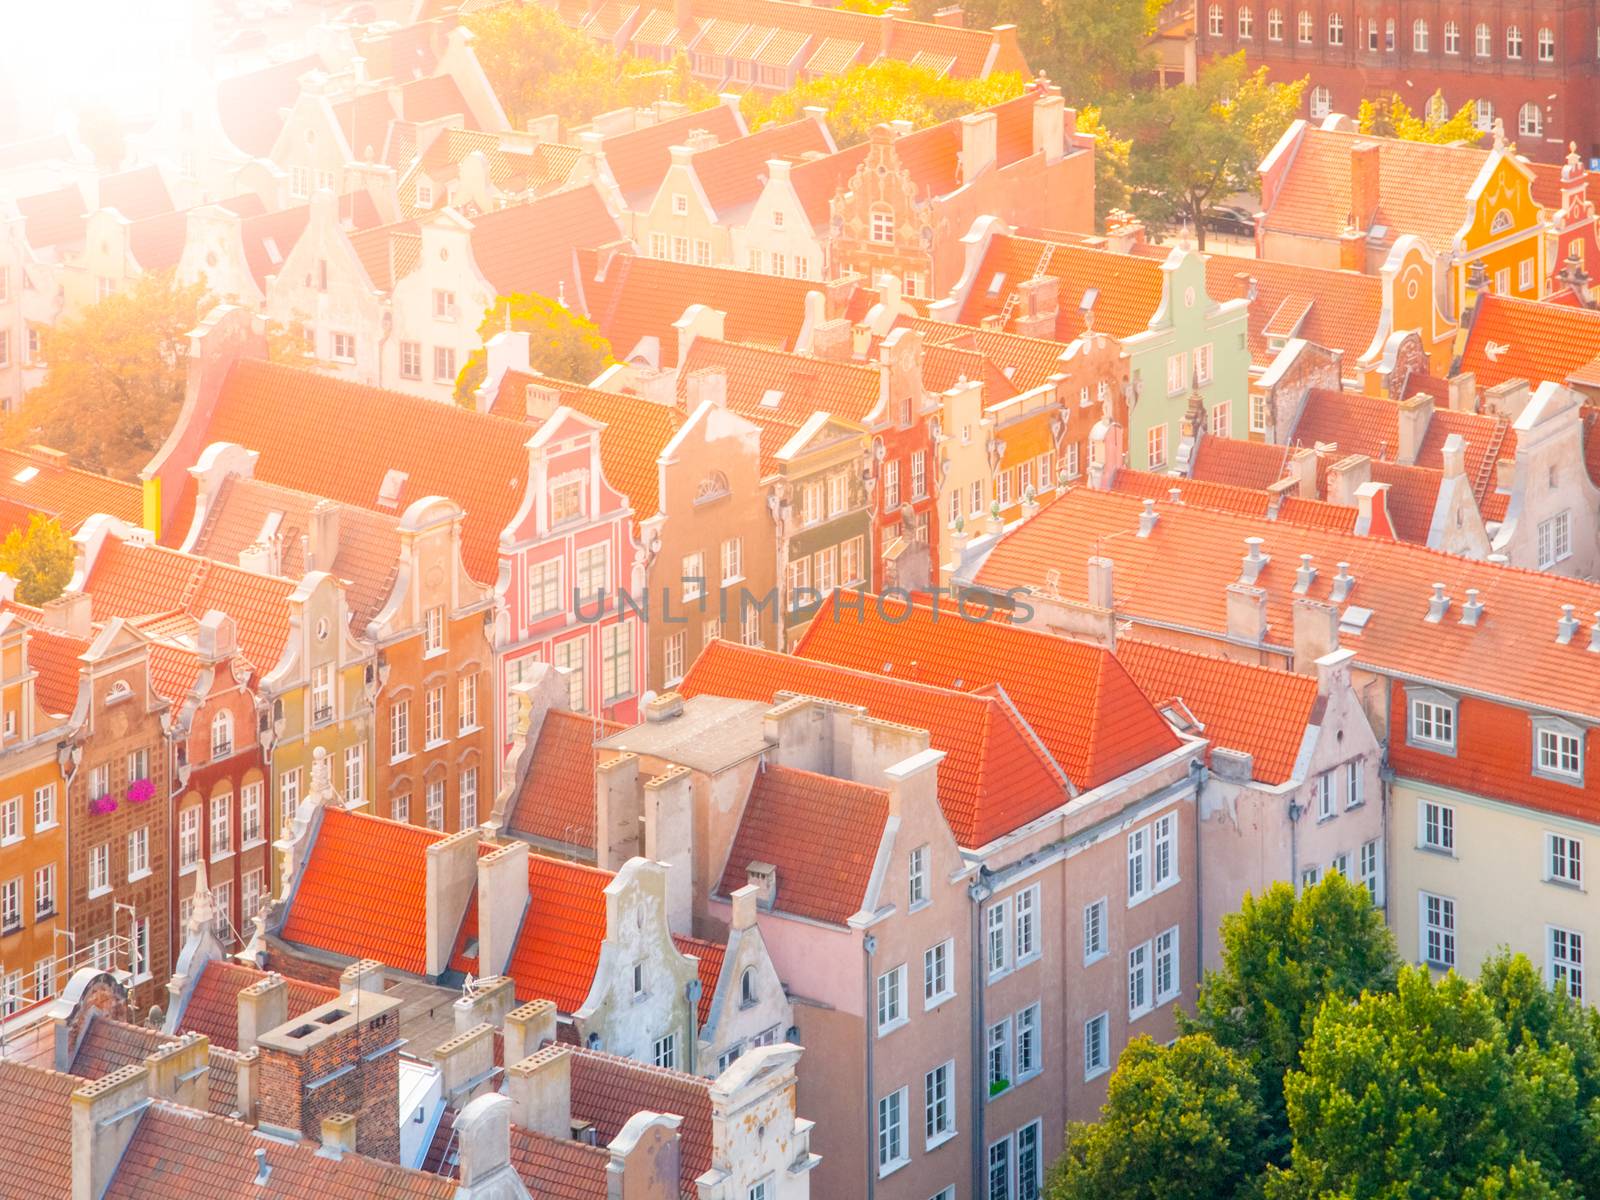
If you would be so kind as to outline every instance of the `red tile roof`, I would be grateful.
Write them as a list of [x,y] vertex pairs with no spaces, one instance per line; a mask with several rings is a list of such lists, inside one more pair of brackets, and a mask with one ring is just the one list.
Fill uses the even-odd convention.
[[683,935],[673,934],[673,942],[679,952],[697,958],[697,972],[701,985],[701,994],[698,1002],[697,1013],[698,1022],[703,1026],[709,1017],[726,953],[726,943],[719,943]]
[[[458,406],[347,382],[316,373],[249,360],[238,363],[228,374],[202,442],[231,441],[258,452],[255,478],[368,508],[375,508],[388,471],[407,473],[396,511],[427,495],[444,495],[464,508],[463,554],[469,573],[482,582],[498,578],[498,535],[520,508],[528,469],[526,443],[532,434],[526,424],[466,411]],[[180,513],[192,508],[193,482],[188,483]]]
[[704,131],[716,137],[720,143],[744,137],[744,130],[736,109],[720,102],[709,108],[627,132],[607,136],[600,145],[612,175],[623,195],[631,204],[653,193],[670,165],[670,147],[687,144],[691,132]]
[[[1270,646],[1291,645],[1293,587],[1301,553],[1310,553],[1319,573],[1307,596],[1327,602],[1336,563],[1347,561],[1354,584],[1347,603],[1373,610],[1361,633],[1343,640],[1365,668],[1492,696],[1517,705],[1600,717],[1600,675],[1594,671],[1586,621],[1600,606],[1600,584],[1481,562],[1398,542],[1158,504],[1161,519],[1149,538],[1127,536],[1138,527],[1138,500],[1083,488],[1071,490],[999,542],[976,577],[983,587],[1045,586],[1049,577],[1064,596],[1084,600],[1087,583],[1083,564],[1092,553],[1111,553],[1118,615],[1161,621],[1215,635],[1226,628],[1226,586],[1237,579],[1246,536],[1260,536],[1269,561],[1256,582],[1267,594]],[[1425,621],[1433,583],[1440,582],[1455,604],[1444,622]],[[1573,604],[1584,624],[1569,645],[1556,641],[1562,604]],[[1468,587],[1477,588],[1484,612],[1475,626],[1462,625],[1456,617]]]
[[139,486],[71,466],[64,454],[41,449],[24,450],[0,448],[0,498],[27,506],[30,510],[55,518],[69,534],[75,531],[88,516],[103,512],[137,525],[143,514],[142,490]]
[[499,295],[533,293],[554,298],[564,291],[575,295],[579,282],[574,254],[577,249],[600,246],[618,239],[622,232],[616,218],[610,214],[597,187],[584,185],[495,211],[480,214],[472,219],[471,245],[474,262]]
[[18,213],[24,219],[24,233],[30,247],[36,251],[55,246],[66,246],[80,241],[84,235],[86,203],[80,189],[74,184],[44,193],[16,198],[14,202]]
[[1202,436],[1197,449],[1193,471],[1193,478],[1253,489],[1264,489],[1284,478],[1293,448],[1224,437]]
[[137,221],[173,211],[173,203],[158,166],[152,164],[103,178],[99,183],[98,194],[99,208],[114,209],[128,221]]
[[[238,992],[268,977],[267,973],[236,962],[221,960],[210,961],[194,985],[180,1017],[179,1031],[200,1033],[208,1038],[213,1049],[238,1050]],[[298,979],[286,978],[287,1018],[292,1020],[307,1011],[337,997],[339,990]]]
[[71,1075],[26,1066],[0,1058],[0,1106],[7,1115],[0,1123],[0,1192],[12,1200],[59,1200],[72,1194],[71,1137],[71,1094],[83,1081]]
[[1152,703],[1165,704],[1176,698],[1204,725],[1203,734],[1213,745],[1252,754],[1254,779],[1274,785],[1290,780],[1307,728],[1316,717],[1318,685],[1315,677],[1125,637],[1117,644],[1117,656]]
[[[517,1000],[552,999],[563,1014],[577,1011],[587,998],[593,982],[606,929],[606,901],[604,890],[614,878],[614,872],[531,853],[528,860],[529,904],[506,972],[514,979]],[[467,954],[477,937],[477,894],[473,894],[450,963],[455,970],[482,975],[475,948]]]
[[992,239],[958,318],[962,324],[981,325],[985,316],[999,315],[1017,284],[1033,278],[1046,253],[1051,252],[1045,273],[1060,279],[1059,306],[1054,338],[1068,343],[1084,331],[1080,305],[1087,290],[1096,289],[1098,293],[1092,309],[1095,330],[1120,338],[1145,329],[1158,308],[1162,293],[1161,263],[1152,259],[1022,237],[997,236]]
[[927,345],[942,344],[961,346],[977,350],[995,364],[1014,388],[1025,391],[1045,385],[1052,375],[1062,371],[1061,357],[1068,345],[1057,341],[915,317],[900,317],[896,325],[920,330]]
[[1248,309],[1248,339],[1252,362],[1263,367],[1277,354],[1270,340],[1300,337],[1323,347],[1343,351],[1351,365],[1370,347],[1382,316],[1382,281],[1378,276],[1212,253],[1206,257],[1207,292],[1215,302],[1247,297],[1253,284],[1256,294]]
[[715,640],[696,658],[680,689],[686,696],[709,694],[769,702],[786,692],[865,706],[870,716],[928,730],[933,748],[947,752],[939,768],[939,800],[953,834],[962,846],[982,846],[1061,804],[1066,796],[1066,783],[1009,701],[995,694],[975,694],[799,658]]
[[[690,374],[709,367],[721,367],[727,374],[727,407],[755,421],[773,415],[799,425],[815,412],[822,411],[856,422],[865,421],[880,404],[881,376],[877,366],[827,360],[705,338],[696,338],[679,373],[679,397],[686,398]],[[763,403],[775,394],[775,403]]]
[[837,592],[827,597],[795,651],[798,656],[959,690],[1000,689],[1073,784],[1083,791],[1097,787],[1179,747],[1179,740],[1110,651],[999,622],[963,618],[954,607],[915,603],[901,620],[886,617],[876,603],[862,603],[860,620],[853,605],[839,605]]
[[[177,1039],[158,1030],[125,1022],[99,1013],[92,1013],[83,1031],[71,1065],[71,1073],[83,1080],[95,1081],[125,1066],[142,1064],[148,1056]],[[229,1051],[221,1051],[208,1056],[208,1084],[207,1107],[211,1112],[224,1116],[231,1115],[237,1108],[237,1060]]]
[[[321,823],[282,930],[285,940],[356,959],[371,958],[402,971],[421,975],[426,967],[426,853],[429,846],[446,836],[440,832],[337,808],[323,808]],[[374,887],[374,864],[382,864],[383,887]]]
[[65,716],[73,713],[78,697],[82,664],[79,659],[89,648],[89,641],[76,639],[35,627],[29,634],[27,651],[29,666],[37,673],[36,694],[39,702],[50,716]]
[[719,221],[726,221],[729,216],[758,199],[766,180],[766,163],[773,159],[799,159],[809,153],[828,154],[833,148],[822,125],[807,115],[784,125],[769,125],[747,135],[695,152],[691,161],[692,169]]
[[408,122],[426,122],[459,115],[470,129],[478,127],[473,114],[453,76],[442,74],[406,83],[399,90],[401,116]]
[[[606,1148],[548,1136],[513,1125],[510,1132],[510,1155],[512,1164],[532,1195],[540,1200],[607,1200],[610,1154]],[[442,1115],[423,1167],[449,1179],[459,1178],[459,1141],[454,1135],[455,1111],[447,1109]]]
[[1545,381],[1562,382],[1591,363],[1600,353],[1600,311],[1563,306],[1485,294],[1478,302],[1461,356],[1458,370],[1475,374],[1478,387],[1491,387],[1513,378],[1524,379],[1534,386]]
[[748,883],[749,864],[762,861],[776,867],[777,890],[774,905],[780,911],[840,926],[863,907],[888,816],[888,796],[885,789],[792,768],[769,766],[758,773],[751,787],[718,889],[724,897]]
[[320,57],[313,55],[271,66],[252,73],[225,78],[217,84],[217,107],[223,131],[235,147],[251,158],[267,158],[283,126],[286,113],[300,93],[299,79],[304,73],[322,68]]
[[596,1051],[573,1048],[571,1068],[571,1104],[573,1117],[593,1123],[598,1144],[608,1145],[638,1111],[672,1114],[684,1118],[679,1130],[679,1168],[681,1193],[687,1198],[700,1195],[695,1181],[711,1167],[714,1142],[709,1080]]
[[[509,817],[509,828],[519,834],[592,850],[595,845],[595,765],[601,754],[594,747],[597,736],[596,722],[588,715],[552,709],[543,720],[527,775],[522,782]],[[601,722],[598,735],[602,738],[625,728],[620,722]]]
[[1274,512],[1272,496],[1265,491],[1191,478],[1136,471],[1125,468],[1116,473],[1112,490],[1121,494],[1167,502],[1175,489],[1185,505],[1331,529],[1352,530],[1357,522],[1358,510],[1350,506],[1335,505],[1319,500],[1286,497],[1279,501]]
[[[185,210],[160,214],[132,223],[128,230],[130,252],[143,270],[163,270],[175,268],[179,263],[187,238],[189,213]],[[252,192],[217,203],[217,207],[242,217],[258,216],[266,211],[261,198]]]

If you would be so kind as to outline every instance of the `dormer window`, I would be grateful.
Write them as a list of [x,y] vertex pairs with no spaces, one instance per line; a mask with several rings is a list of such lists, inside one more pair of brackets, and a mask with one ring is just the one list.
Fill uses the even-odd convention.
[[752,1007],[757,1001],[756,988],[753,968],[748,968],[742,973],[740,986],[741,996],[741,1006],[746,1007]]
[[224,710],[218,712],[213,719],[211,729],[211,758],[215,760],[227,757],[232,754],[234,725],[232,713]]
[[586,511],[585,498],[586,494],[585,481],[582,473],[556,481],[550,489],[550,523],[554,526],[581,519]]
[[1582,728],[1558,718],[1539,717],[1533,720],[1534,738],[1534,758],[1532,769],[1536,775],[1578,785],[1583,782],[1583,761],[1584,737]]
[[682,193],[674,193],[672,196],[672,210],[673,214],[678,216],[687,215],[688,211],[688,198],[686,194]]
[[1453,754],[1456,748],[1457,730],[1457,701],[1443,694],[1431,691],[1415,691],[1408,693],[1409,714],[1408,739],[1410,744],[1426,749]]

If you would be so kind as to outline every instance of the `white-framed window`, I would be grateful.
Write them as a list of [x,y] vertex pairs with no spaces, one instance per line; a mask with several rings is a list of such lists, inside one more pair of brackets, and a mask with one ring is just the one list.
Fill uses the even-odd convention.
[[1542,135],[1542,112],[1538,104],[1530,101],[1522,105],[1519,111],[1518,126],[1520,134],[1525,137],[1536,137]]
[[1420,809],[1419,841],[1422,848],[1441,852],[1453,855],[1455,850],[1454,841],[1454,807],[1435,801],[1424,801]]
[[899,460],[888,460],[883,467],[883,480],[884,506],[887,511],[898,508],[901,502],[899,464]]
[[1012,1200],[1011,1181],[1011,1139],[1008,1135],[987,1147],[986,1200]]
[[924,954],[924,1010],[931,1009],[954,995],[953,967],[954,941],[948,939],[929,948]]
[[905,1087],[880,1098],[877,1105],[877,1145],[878,1173],[881,1178],[909,1162],[909,1150],[905,1133],[905,1121],[908,1093]]
[[364,799],[365,777],[365,744],[360,744],[345,748],[343,766],[344,797],[348,803],[361,803]]
[[34,807],[34,820],[33,831],[37,833],[53,827],[57,824],[57,796],[56,785],[52,783],[35,788],[33,795]]
[[1043,1174],[1043,1165],[1041,1156],[1042,1126],[1040,1121],[1035,1120],[1019,1128],[1015,1134],[1016,1192],[1017,1200],[1038,1200],[1041,1193]]
[[1319,774],[1314,781],[1315,803],[1318,821],[1330,819],[1336,815],[1336,809],[1334,797],[1332,771],[1326,771]]
[[440,830],[444,829],[444,818],[446,785],[443,779],[428,781],[425,787],[425,824],[429,829]]
[[848,586],[863,583],[866,579],[865,535],[858,535],[840,544],[840,565],[841,585]]
[[1040,886],[1036,884],[1017,893],[1013,899],[1014,925],[1014,958],[1017,965],[1021,965],[1038,957],[1041,952],[1038,925],[1038,915],[1040,903]]
[[1361,845],[1359,856],[1359,880],[1367,889],[1374,906],[1381,904],[1381,869],[1380,840],[1374,839]]
[[588,655],[588,638],[581,634],[555,644],[553,656],[554,666],[567,672],[568,704],[573,711],[588,712],[589,706],[586,678]]
[[697,551],[682,557],[681,563],[681,590],[682,598],[686,603],[698,599],[705,594],[706,575],[704,552]]
[[36,920],[48,917],[54,913],[56,904],[56,865],[52,863],[37,868],[34,873],[34,914]]
[[1208,6],[1208,34],[1213,37],[1222,37],[1224,33],[1224,23],[1225,15],[1223,7],[1219,4],[1214,3]]
[[1078,478],[1080,473],[1080,452],[1078,443],[1074,442],[1065,445],[1063,455],[1063,472],[1068,480],[1074,480]]
[[684,193],[673,193],[671,199],[671,206],[673,215],[686,215],[688,212],[688,196]]
[[877,979],[877,1032],[880,1037],[905,1024],[909,1018],[905,1003],[906,978],[907,972],[904,964],[900,964],[879,975]]
[[550,488],[550,520],[552,527],[581,519],[586,513],[587,479],[585,472],[578,472],[555,481]]
[[665,261],[668,257],[668,239],[666,233],[652,232],[649,237],[649,256],[654,259]]
[[425,748],[432,748],[445,742],[445,684],[439,684],[426,690],[424,694],[425,738]]
[[562,607],[561,586],[561,559],[553,559],[528,565],[529,588],[529,616],[536,617],[557,611]]
[[1523,39],[1519,26],[1513,24],[1507,26],[1505,35],[1506,57],[1512,60],[1519,60],[1522,56]]
[[[151,978],[151,969],[152,965],[150,931],[150,919],[146,917],[135,922],[129,951],[130,959],[130,970],[136,981],[145,981]],[[222,908],[221,912],[225,914],[227,910]]]
[[1385,21],[1384,32],[1385,36],[1384,49],[1391,52],[1395,49],[1395,37],[1396,23],[1394,18],[1389,18]]
[[22,839],[22,797],[15,797],[0,803],[0,844],[10,845]]
[[1154,984],[1155,1004],[1161,1005],[1177,997],[1181,990],[1181,977],[1178,953],[1179,929],[1174,926],[1157,935],[1153,942]]
[[894,216],[892,210],[882,204],[871,208],[869,220],[869,235],[872,242],[882,244],[891,244],[894,240]]
[[331,722],[334,717],[334,670],[331,662],[314,666],[312,673],[312,723],[314,727],[320,727]]
[[240,833],[241,847],[248,847],[263,840],[263,783],[256,781],[242,786],[240,792]]
[[1007,972],[1011,964],[1011,948],[1009,938],[1009,899],[994,902],[985,912],[985,959],[988,975],[991,980]]
[[233,852],[231,815],[232,801],[232,794],[228,793],[214,798],[210,801],[209,846],[210,858],[214,861],[228,856]]
[[1486,58],[1492,54],[1492,34],[1489,24],[1479,22],[1475,28],[1475,57]]
[[711,244],[708,239],[696,238],[693,242],[695,265],[706,266],[712,265],[712,255]]
[[1565,722],[1549,718],[1536,718],[1534,722],[1535,752],[1533,768],[1536,774],[1555,778],[1564,782],[1581,783],[1583,778],[1583,731]]
[[260,911],[266,891],[265,868],[258,867],[245,873],[242,879],[241,921],[242,925],[252,920]]
[[406,758],[410,753],[410,729],[409,716],[410,704],[409,700],[396,700],[390,706],[390,750],[391,762]]
[[986,1053],[986,1081],[990,1096],[997,1095],[1011,1086],[1011,1019],[1007,1017],[988,1026],[985,1039]]
[[928,901],[928,876],[929,846],[925,845],[914,848],[908,855],[908,905],[913,908]]
[[1350,809],[1360,807],[1364,802],[1364,776],[1361,761],[1352,761],[1344,764],[1345,788],[1345,808]]
[[433,208],[434,192],[431,182],[424,180],[419,180],[416,185],[415,199],[416,207],[420,209],[429,209]]
[[[0,884],[0,931],[9,933],[22,928],[23,883],[20,876]],[[18,985],[6,987],[9,994],[20,990],[20,972],[16,972]]]
[[925,1074],[924,1081],[925,1116],[925,1149],[930,1150],[955,1134],[954,1095],[955,1063],[951,1059]]
[[1535,260],[1530,256],[1522,259],[1518,264],[1519,282],[1519,289],[1525,291],[1533,287]]
[[1417,53],[1427,53],[1429,48],[1429,27],[1426,19],[1418,18],[1413,21],[1413,51]]
[[1538,61],[1547,63],[1555,61],[1555,39],[1553,30],[1548,27],[1542,27],[1537,30],[1536,40]]
[[1570,510],[1565,510],[1540,522],[1537,527],[1537,541],[1538,561],[1540,569],[1548,569],[1572,555]]
[[292,812],[299,803],[302,768],[298,767],[282,771],[279,776],[280,800],[283,809],[286,813]]
[[128,865],[128,876],[130,883],[149,875],[149,830],[147,825],[129,833],[127,841]]
[[722,541],[720,548],[720,557],[722,574],[721,578],[724,585],[737,581],[743,577],[742,538],[734,537]]
[[1303,869],[1301,873],[1301,890],[1305,891],[1315,887],[1321,876],[1320,868],[1314,865]]
[[1492,101],[1485,99],[1474,100],[1473,115],[1473,126],[1476,131],[1487,133],[1492,127],[1494,116],[1494,107]]
[[685,263],[689,261],[690,241],[687,236],[679,235],[673,235],[671,239],[671,253],[672,261],[679,263]]
[[1148,468],[1153,471],[1165,468],[1167,461],[1167,427],[1165,423],[1158,423],[1147,430],[1147,458]]
[[1455,903],[1453,899],[1426,892],[1419,893],[1421,940],[1420,953],[1424,963],[1449,968],[1456,966],[1456,920]]
[[1582,844],[1580,840],[1565,834],[1546,833],[1546,881],[1581,887],[1583,881],[1582,860]]
[[464,734],[478,728],[478,673],[468,672],[461,675],[458,680],[458,734]]
[[1297,34],[1299,43],[1310,45],[1314,40],[1314,21],[1313,14],[1308,10],[1303,9],[1298,12],[1297,25]]
[[[103,843],[91,848],[89,860],[88,879],[88,894],[92,897],[110,890],[110,843]],[[198,823],[196,820],[195,829],[196,846],[198,842]]]
[[179,817],[179,858],[180,870],[192,869],[198,862],[200,857],[200,834],[202,817],[200,806],[196,804],[181,810]]
[[927,494],[926,487],[926,451],[918,450],[911,455],[911,494],[913,500],[925,498]]
[[1199,384],[1204,385],[1212,383],[1214,347],[1211,342],[1195,348],[1193,362]]
[[1146,942],[1132,948],[1128,953],[1128,1008],[1130,1020],[1136,1019],[1153,1009],[1150,975],[1150,943]]
[[445,631],[444,610],[442,606],[430,606],[424,612],[423,635],[423,646],[425,655],[434,655],[445,651]]
[[211,746],[210,757],[214,760],[225,758],[231,755],[233,751],[234,720],[231,712],[225,709],[215,713],[211,723]]
[[459,828],[468,829],[478,825],[478,767],[469,765],[461,770],[458,788],[459,795],[458,802],[460,823]]
[[633,626],[632,622],[617,622],[601,629],[602,686],[606,704],[613,703],[633,693],[634,685],[632,662]]
[[1456,707],[1454,702],[1443,697],[1427,696],[1411,696],[1410,701],[1410,741],[1425,748],[1454,751],[1456,744]]
[[653,1061],[656,1066],[676,1071],[678,1065],[676,1051],[676,1033],[669,1033],[660,1038],[655,1040],[653,1050]]
[[456,375],[456,353],[455,348],[446,346],[436,346],[434,350],[434,375],[436,380],[442,382],[454,381]]
[[1232,426],[1231,421],[1231,401],[1225,400],[1220,400],[1213,403],[1207,414],[1208,433],[1216,437],[1231,437]]
[[1105,956],[1108,951],[1107,944],[1107,922],[1108,906],[1106,898],[1102,898],[1085,906],[1083,910],[1083,962],[1087,965]]
[[1137,902],[1150,893],[1147,860],[1149,832],[1147,827],[1129,831],[1127,842],[1127,897],[1130,904]]
[[455,294],[451,290],[441,289],[435,289],[432,294],[433,306],[433,316],[440,320],[454,320],[457,313]]
[[332,357],[335,361],[353,363],[356,358],[356,341],[353,333],[336,331],[332,333]]
[[1284,19],[1281,8],[1274,7],[1268,9],[1267,18],[1267,36],[1270,41],[1283,41]]
[[1253,35],[1253,12],[1249,6],[1241,6],[1237,13],[1237,37],[1242,40],[1250,40]]
[[1015,1018],[1015,1059],[1016,1075],[1019,1082],[1033,1077],[1042,1071],[1041,1020],[1041,1005],[1037,1002],[1019,1011]]
[[1189,383],[1188,372],[1188,357],[1187,352],[1180,352],[1169,356],[1167,360],[1167,391],[1169,395],[1175,395],[1183,393],[1188,387]]
[[415,341],[402,341],[399,345],[399,353],[400,363],[399,370],[402,378],[411,379],[420,379],[422,372],[422,348],[420,343]]
[[291,166],[290,195],[298,200],[308,197],[310,193],[310,171],[305,166]]
[[1583,938],[1580,932],[1550,926],[1547,931],[1547,972],[1550,985],[1561,987],[1575,1000],[1582,1001],[1584,976],[1583,961]]
[[1108,1041],[1109,1013],[1103,1012],[1086,1021],[1084,1025],[1084,1079],[1090,1079],[1102,1074],[1109,1069],[1109,1050]]
[[686,640],[686,633],[681,630],[670,634],[664,643],[663,656],[663,667],[665,678],[665,683],[669,685],[681,681],[685,670]]
[[56,960],[52,957],[39,960],[36,964],[34,975],[35,983],[35,994],[37,998],[42,1000],[52,998],[57,994],[56,971]]
[[408,791],[391,798],[390,818],[398,822],[405,823],[410,823],[410,811],[411,795]]
[[1344,23],[1341,13],[1331,13],[1328,19],[1328,41],[1330,45],[1341,47],[1344,43]]

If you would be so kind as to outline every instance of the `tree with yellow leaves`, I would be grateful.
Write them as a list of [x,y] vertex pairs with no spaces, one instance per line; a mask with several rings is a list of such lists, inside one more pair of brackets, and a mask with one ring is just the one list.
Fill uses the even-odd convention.
[[1397,94],[1382,96],[1375,100],[1362,100],[1358,110],[1358,127],[1362,133],[1427,143],[1476,145],[1483,133],[1474,126],[1474,101],[1467,102],[1454,115],[1450,115],[1441,92],[1435,91],[1421,114],[1414,113]]

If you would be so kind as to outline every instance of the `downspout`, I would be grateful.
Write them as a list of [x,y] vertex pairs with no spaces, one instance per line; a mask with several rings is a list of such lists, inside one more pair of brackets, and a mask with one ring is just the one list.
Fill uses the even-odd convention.
[[393,310],[385,308],[381,316],[382,335],[379,340],[377,359],[377,386],[382,389],[385,385],[383,375],[385,350],[393,331]]
[[862,944],[864,952],[863,976],[865,1046],[865,1096],[867,1107],[869,1139],[865,1158],[866,1174],[865,1200],[873,1200],[877,1175],[875,1158],[877,1138],[877,1112],[874,1085],[874,1054],[876,1035],[875,1012],[873,989],[873,959],[876,949],[876,937],[869,933],[864,936]]
[[1196,916],[1195,957],[1194,977],[1197,991],[1203,975],[1205,957],[1204,944],[1207,933],[1202,875],[1204,858],[1200,845],[1204,827],[1204,818],[1201,802],[1202,793],[1210,775],[1201,755],[1196,755],[1189,763],[1189,773],[1194,789],[1193,801],[1196,820],[1196,832],[1194,840],[1194,864]]
[[971,1155],[972,1196],[982,1196],[986,1147],[985,1126],[987,1091],[985,1047],[982,921],[982,908],[993,892],[988,866],[980,866],[977,876],[968,886],[968,894],[971,901],[971,1029],[969,1037],[970,1071],[971,1076],[973,1147]]

